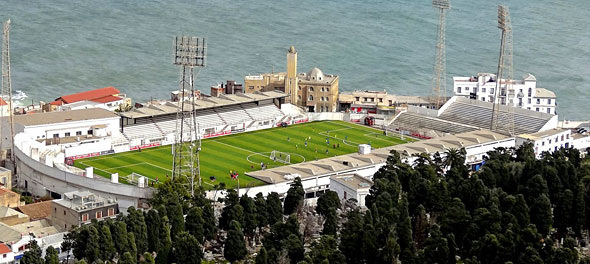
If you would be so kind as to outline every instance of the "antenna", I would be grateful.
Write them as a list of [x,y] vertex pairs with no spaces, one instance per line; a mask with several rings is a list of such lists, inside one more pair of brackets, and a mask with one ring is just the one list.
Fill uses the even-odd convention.
[[[7,104],[8,112],[10,127],[10,160],[14,163],[14,125],[12,105],[12,88],[11,84],[10,61],[10,51],[9,42],[10,28],[11,22],[9,18],[3,25],[3,32],[2,55],[2,95],[1,99],[8,98]],[[0,133],[3,126],[4,120],[6,119],[2,117],[2,123],[0,123]],[[3,148],[3,143],[0,138],[0,152]],[[2,110],[0,114],[3,117],[4,117],[4,111]]]
[[[515,93],[513,86],[514,82],[513,75],[513,52],[512,29],[508,6],[498,5],[498,27],[501,31],[501,43],[499,59],[496,80],[496,87],[494,93],[494,101],[491,121],[490,130],[495,131],[493,130],[507,131],[510,135],[514,135],[514,104],[513,100]],[[506,107],[505,111],[501,111],[501,107]],[[522,94],[517,95],[522,97]]]
[[450,4],[449,0],[433,0],[432,3],[433,7],[439,9],[440,14],[439,19],[437,38],[436,51],[432,84],[432,90],[430,100],[433,108],[438,109],[443,103],[445,97],[446,99],[446,52],[445,48],[446,30],[446,13],[450,8]]
[[[204,38],[185,36],[177,36],[174,40],[175,51],[174,64],[180,66],[180,70],[178,104],[176,122],[176,132],[175,139],[172,178],[184,177],[189,181],[190,185],[191,195],[194,195],[194,182],[196,176],[200,187],[201,185],[199,154],[201,147],[201,133],[196,121],[195,99],[196,95],[194,85],[194,81],[200,72],[205,66],[206,52],[206,44]],[[199,68],[195,76],[194,67]]]

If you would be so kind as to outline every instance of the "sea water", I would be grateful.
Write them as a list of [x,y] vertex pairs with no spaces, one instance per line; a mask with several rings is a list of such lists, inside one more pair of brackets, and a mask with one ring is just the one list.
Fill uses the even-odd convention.
[[[340,91],[363,90],[385,90],[390,93],[406,95],[426,95],[430,93],[434,59],[438,14],[429,0],[366,0],[272,0],[247,1],[241,0],[178,1],[140,0],[69,1],[63,0],[1,0],[0,5],[0,20],[12,19],[11,39],[12,77],[13,90],[20,92],[23,103],[50,101],[61,95],[113,85],[137,101],[145,101],[151,98],[168,98],[171,90],[177,89],[179,71],[172,63],[172,36],[184,34],[206,37],[208,45],[207,67],[201,72],[196,83],[198,88],[208,93],[210,86],[228,80],[242,82],[245,75],[286,70],[286,52],[291,44],[298,50],[298,72],[306,72],[317,66],[326,73],[340,75]],[[539,86],[556,92],[560,119],[590,119],[590,68],[589,64],[590,44],[590,1],[582,0],[554,1],[501,1],[509,5],[513,26],[515,78],[530,72],[536,76]],[[478,0],[451,0],[452,9],[448,12],[446,33],[447,67],[447,94],[451,93],[453,76],[468,76],[483,72],[496,72],[500,42],[500,32],[497,26],[497,6],[500,1]]]

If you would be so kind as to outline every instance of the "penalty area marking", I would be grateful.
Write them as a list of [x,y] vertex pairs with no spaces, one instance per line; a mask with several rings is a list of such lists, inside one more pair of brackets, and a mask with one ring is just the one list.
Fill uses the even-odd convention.
[[[250,160],[250,157],[258,155],[265,157],[270,159],[269,156],[271,152],[257,152],[247,156],[246,159],[247,161],[253,164],[258,164],[256,165],[260,164],[256,162]],[[287,152],[282,152],[293,156],[297,156],[301,158],[303,160],[300,162],[304,162],[306,161],[305,157],[299,154],[295,153]],[[268,167],[279,167],[283,165],[281,165],[271,165]],[[292,163],[284,163],[287,165],[294,164]],[[264,155],[267,154],[269,155]]]

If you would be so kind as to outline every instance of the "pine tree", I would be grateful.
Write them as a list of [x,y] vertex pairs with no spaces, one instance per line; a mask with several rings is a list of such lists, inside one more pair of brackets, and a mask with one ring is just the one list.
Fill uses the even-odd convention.
[[145,219],[147,228],[148,226],[147,232],[147,236],[148,252],[156,252],[160,246],[160,226],[162,221],[158,210],[153,209],[148,211]]
[[202,210],[203,210],[202,214],[203,218],[203,228],[205,240],[210,240],[214,238],[216,236],[217,232],[217,228],[216,223],[217,219],[215,217],[214,210],[212,205],[209,201],[203,205]]
[[224,256],[226,260],[232,262],[243,259],[246,255],[247,251],[243,233],[238,222],[234,219],[230,224],[230,228],[228,232],[227,238],[225,242],[224,251]]
[[110,231],[109,225],[105,224],[106,225],[102,225],[100,234],[99,235],[99,240],[100,258],[105,261],[113,259],[116,253],[115,247],[112,239],[112,235]]
[[200,264],[203,257],[203,251],[201,246],[195,237],[185,231],[178,234],[177,238],[174,242],[174,248],[176,263],[196,264]]
[[291,184],[284,202],[284,215],[289,215],[295,213],[302,206],[305,193],[301,183],[301,180],[298,176]]
[[161,225],[158,227],[161,236],[160,241],[160,248],[157,249],[156,263],[161,264],[169,263],[170,253],[172,247],[172,243],[170,231],[170,227],[167,216],[162,217]]
[[171,199],[167,207],[168,217],[170,225],[171,231],[171,237],[175,240],[177,234],[185,230],[184,221],[184,216],[182,202],[176,199]]
[[125,223],[121,221],[116,221],[111,224],[111,232],[116,250],[120,257],[124,252],[126,252],[129,245],[127,228]]
[[19,263],[26,264],[43,264],[44,262],[41,256],[42,255],[42,251],[35,240],[31,240],[29,243],[29,250],[24,253],[22,258]]
[[271,225],[271,226],[280,221],[282,221],[283,215],[283,208],[278,193],[274,192],[271,192],[267,197],[266,203],[267,207],[268,217],[268,224]]
[[199,243],[203,243],[204,241],[204,220],[202,216],[202,209],[197,207],[192,207],[188,212],[185,222],[186,230],[187,231],[196,238],[199,242]]
[[134,254],[133,254],[129,252],[125,252],[121,257],[121,258],[118,262],[118,264],[136,264],[137,262],[135,257]]
[[46,250],[45,260],[45,264],[58,264],[60,263],[57,250],[52,246],[49,246]]
[[147,228],[144,215],[142,211],[138,210],[131,206],[128,210],[128,215],[126,219],[127,228],[128,232],[132,232],[134,234],[137,251],[135,251],[139,254],[148,250],[147,232]]
[[326,192],[319,197],[317,201],[316,212],[319,214],[324,216],[333,211],[335,211],[340,208],[341,205],[340,200],[337,193],[333,191],[327,190]]
[[255,264],[267,264],[268,262],[268,255],[266,249],[263,247],[262,247],[257,255],[255,259]]
[[244,219],[243,232],[249,237],[253,236],[258,225],[257,218],[258,220],[256,204],[253,199],[244,194],[240,200],[240,204],[244,210]]
[[256,211],[257,217],[257,227],[261,228],[266,226],[268,223],[268,217],[267,206],[266,201],[263,196],[262,193],[257,193],[255,200]]

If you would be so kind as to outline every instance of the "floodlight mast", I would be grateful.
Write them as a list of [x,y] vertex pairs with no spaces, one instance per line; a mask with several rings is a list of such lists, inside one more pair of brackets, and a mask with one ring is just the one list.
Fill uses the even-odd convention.
[[[14,164],[15,159],[14,158],[14,117],[12,101],[12,92],[10,67],[10,35],[11,21],[9,18],[3,25],[2,59],[2,74],[1,95],[2,99],[8,98],[7,105],[9,111],[8,119],[2,118],[2,123],[7,122],[9,123],[10,131],[10,161]],[[4,150],[2,139],[0,139],[0,151]],[[0,122],[0,133],[3,126]],[[0,111],[3,118],[4,111]]]
[[[191,188],[191,195],[194,195],[194,185],[195,177],[197,177],[199,186],[201,186],[199,154],[201,147],[201,132],[196,120],[195,97],[197,96],[195,92],[194,83],[196,77],[205,66],[206,52],[206,43],[204,38],[185,36],[176,37],[174,41],[174,64],[180,66],[180,74],[176,123],[176,127],[172,175],[172,179],[184,177],[188,180]],[[199,68],[195,76],[194,67]]]
[[437,35],[436,53],[435,57],[434,70],[432,81],[431,103],[433,108],[438,109],[442,104],[446,95],[446,49],[445,45],[446,39],[446,13],[450,8],[450,4],[449,0],[433,0],[432,3],[433,7],[439,9],[440,14],[439,19]]
[[[501,31],[501,42],[498,66],[496,78],[496,87],[494,93],[492,115],[490,127],[490,130],[495,131],[500,130],[507,131],[510,135],[514,135],[514,116],[512,98],[515,95],[512,86],[514,82],[513,77],[513,56],[512,33],[512,29],[508,6],[498,5],[498,27]],[[501,123],[499,120],[501,113],[500,109],[502,105],[506,105],[506,111],[503,113],[504,117]],[[517,96],[521,97],[522,93]],[[504,86],[501,85],[503,81]]]

